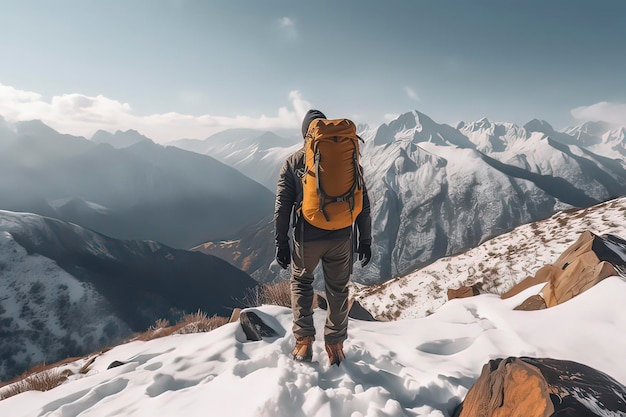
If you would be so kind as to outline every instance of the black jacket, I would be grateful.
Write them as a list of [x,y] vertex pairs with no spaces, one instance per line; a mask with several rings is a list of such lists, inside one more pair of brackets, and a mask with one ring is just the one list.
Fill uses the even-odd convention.
[[[301,217],[297,218],[294,214],[302,196],[302,187],[301,178],[304,173],[304,147],[287,158],[281,169],[277,185],[274,215],[275,233],[275,246],[286,246],[289,242],[288,231],[294,217],[295,239],[306,241],[319,240],[331,240],[349,238],[352,232],[352,227],[331,231],[318,228],[308,223]],[[355,220],[358,243],[371,245],[371,221],[370,204],[366,186],[364,184],[362,210]]]

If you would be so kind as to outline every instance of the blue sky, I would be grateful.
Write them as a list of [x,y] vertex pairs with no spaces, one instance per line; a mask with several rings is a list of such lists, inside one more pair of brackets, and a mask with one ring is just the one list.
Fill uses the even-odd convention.
[[27,0],[3,3],[0,18],[0,113],[8,120],[40,118],[63,132],[88,135],[100,127],[108,130],[135,128],[160,141],[185,137],[206,137],[209,133],[229,127],[279,128],[297,126],[303,111],[312,105],[331,117],[347,117],[377,125],[398,114],[416,109],[425,113],[438,122],[452,124],[482,118],[523,124],[535,117],[546,120],[557,128],[597,119],[626,123],[626,1],[529,0],[525,1],[487,0],[344,0],[308,2],[297,0],[102,0]]

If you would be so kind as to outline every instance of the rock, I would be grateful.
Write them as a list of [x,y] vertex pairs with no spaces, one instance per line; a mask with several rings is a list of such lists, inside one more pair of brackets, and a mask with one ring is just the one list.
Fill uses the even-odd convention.
[[548,282],[549,280],[562,270],[562,269],[552,264],[549,264],[542,267],[538,270],[534,276],[530,276],[526,278],[514,286],[508,291],[502,294],[501,297],[502,299],[506,299],[514,296],[531,287],[539,284]]
[[229,319],[229,323],[233,323],[234,322],[239,321],[240,315],[240,314],[242,310],[241,308],[235,308],[231,314],[231,315]]
[[626,267],[626,241],[612,235],[599,236],[586,230],[579,237],[553,264],[546,265],[538,270],[534,277],[528,277],[501,296],[503,299],[511,297],[532,286],[545,282],[546,284],[539,293],[545,302],[542,303],[534,296],[520,304],[516,309],[523,310],[550,307],[563,303],[592,287],[604,279],[610,276],[618,275],[618,270]]
[[108,365],[107,369],[110,369],[121,366],[126,364],[126,362],[116,361],[118,360],[114,361],[110,364]]
[[265,323],[263,321],[254,311],[246,310],[240,311],[239,320],[248,341],[260,341],[264,337],[275,337],[280,335],[271,327]]
[[457,289],[448,289],[447,294],[448,300],[459,298],[465,298],[474,296],[479,295],[482,291],[482,283],[474,283],[472,286],[463,286]]
[[527,299],[520,305],[514,308],[514,310],[533,311],[537,310],[546,309],[547,307],[545,301],[541,295],[533,295]]
[[366,310],[359,302],[355,300],[352,304],[350,308],[348,316],[354,319],[365,321],[376,321],[376,320],[369,311]]
[[322,293],[318,292],[316,292],[316,300],[319,308],[323,310],[327,310],[328,309],[328,305],[327,301],[325,297]]
[[483,368],[480,376],[453,415],[455,417],[500,417],[504,416],[537,417],[560,416],[593,416],[624,415],[626,411],[626,387],[611,377],[595,369],[576,362],[548,358],[511,357],[504,359],[490,360]]
[[[365,309],[357,300],[351,301],[348,317],[359,320],[368,321],[377,321],[370,312]],[[328,310],[328,303],[324,295],[320,292],[316,292],[316,296],[318,307],[323,310]]]

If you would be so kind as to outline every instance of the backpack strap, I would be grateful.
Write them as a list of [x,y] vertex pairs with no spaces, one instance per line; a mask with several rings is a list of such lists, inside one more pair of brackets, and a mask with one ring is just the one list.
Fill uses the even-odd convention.
[[301,159],[300,157],[296,162],[294,166],[294,172],[296,183],[296,197],[294,202],[294,206],[292,212],[292,224],[294,228],[300,215],[302,209],[303,195],[302,180],[306,174],[305,170],[304,153]]

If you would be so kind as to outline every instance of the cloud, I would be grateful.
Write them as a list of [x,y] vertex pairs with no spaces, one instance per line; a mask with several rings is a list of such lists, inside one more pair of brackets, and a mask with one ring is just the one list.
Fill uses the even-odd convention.
[[409,98],[415,101],[420,101],[419,97],[415,91],[415,90],[408,86],[404,88],[406,93]]
[[583,121],[603,121],[619,125],[626,126],[626,103],[606,102],[599,102],[588,106],[583,106],[570,110],[571,115],[576,119]]
[[288,17],[283,17],[282,19],[281,17],[280,23],[282,27],[293,27],[294,25],[295,24],[293,19]]
[[298,41],[298,33],[296,27],[296,23],[294,19],[289,17],[282,17],[279,21],[279,26],[282,32],[286,38],[290,41]]
[[302,118],[311,105],[297,90],[291,91],[288,96],[289,104],[278,109],[275,116],[248,117],[243,115],[232,117],[209,115],[193,116],[175,112],[147,115],[138,115],[129,104],[99,95],[94,97],[75,93],[55,96],[48,100],[38,93],[19,90],[13,87],[0,84],[0,115],[10,122],[39,119],[59,132],[90,137],[99,129],[110,131],[134,129],[160,143],[182,138],[205,138],[216,132],[230,128],[250,128],[270,130],[280,128],[299,128]]
[[313,107],[311,103],[304,99],[302,97],[299,91],[296,90],[289,93],[289,98],[291,102],[293,109],[294,107],[295,114],[298,120],[302,120],[307,112],[309,110]]

